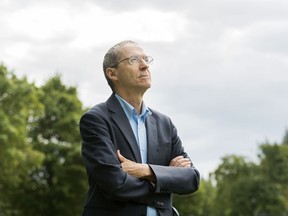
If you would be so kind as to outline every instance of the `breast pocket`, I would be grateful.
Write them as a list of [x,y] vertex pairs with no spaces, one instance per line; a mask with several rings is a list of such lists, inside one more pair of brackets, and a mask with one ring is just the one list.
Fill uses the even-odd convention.
[[148,156],[148,162],[152,164],[159,165],[161,165],[168,166],[169,164],[170,163],[172,150],[171,143],[159,143],[157,146],[156,150],[150,152]]

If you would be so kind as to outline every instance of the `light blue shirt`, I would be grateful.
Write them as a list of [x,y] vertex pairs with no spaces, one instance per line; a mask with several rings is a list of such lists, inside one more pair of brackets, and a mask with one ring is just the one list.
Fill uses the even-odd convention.
[[[142,163],[148,164],[147,163],[147,152],[148,154],[147,147],[147,138],[145,122],[147,116],[150,112],[150,111],[143,101],[142,106],[141,114],[138,116],[137,110],[122,98],[119,95],[115,94],[116,97],[120,103],[128,119],[134,133],[140,151]],[[147,206],[147,216],[157,216],[158,214],[155,208],[153,208],[149,206]]]

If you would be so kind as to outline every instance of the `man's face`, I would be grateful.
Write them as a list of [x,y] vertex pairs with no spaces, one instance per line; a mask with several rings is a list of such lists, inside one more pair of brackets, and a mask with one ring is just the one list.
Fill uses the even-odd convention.
[[132,56],[137,56],[141,59],[139,63],[136,62],[132,64],[129,63],[129,60],[126,60],[118,64],[116,68],[116,74],[117,78],[116,83],[118,89],[121,90],[126,90],[131,91],[129,90],[138,91],[144,91],[144,92],[149,88],[151,87],[151,77],[149,69],[149,65],[142,59],[146,54],[143,49],[139,46],[135,44],[127,44],[119,48],[119,61],[123,60],[124,59],[129,58]]

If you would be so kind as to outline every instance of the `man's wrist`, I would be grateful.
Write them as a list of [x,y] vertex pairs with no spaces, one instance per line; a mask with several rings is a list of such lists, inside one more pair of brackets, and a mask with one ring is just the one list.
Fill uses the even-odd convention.
[[156,179],[154,173],[151,168],[148,164],[143,164],[144,166],[144,174],[143,178],[155,183]]

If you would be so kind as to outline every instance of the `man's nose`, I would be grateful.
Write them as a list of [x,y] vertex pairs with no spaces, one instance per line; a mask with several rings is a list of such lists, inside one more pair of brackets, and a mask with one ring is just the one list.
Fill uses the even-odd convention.
[[149,68],[149,63],[148,63],[142,58],[141,57],[140,64],[139,65],[141,69],[146,68],[146,69]]

